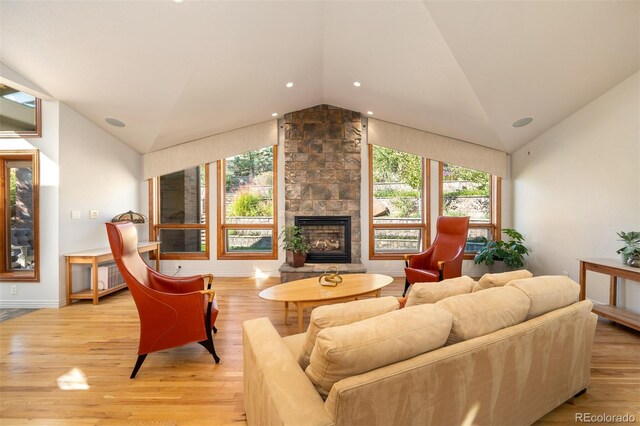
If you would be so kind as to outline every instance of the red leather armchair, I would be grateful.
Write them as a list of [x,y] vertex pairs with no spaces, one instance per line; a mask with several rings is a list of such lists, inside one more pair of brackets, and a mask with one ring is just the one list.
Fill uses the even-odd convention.
[[132,295],[137,308],[140,320],[140,334],[138,358],[130,377],[133,379],[149,353],[159,351],[197,341],[210,352],[217,364],[220,360],[215,351],[211,330],[217,331],[214,326],[218,311],[214,291],[211,287],[214,275],[208,274],[208,289],[204,289],[204,276],[182,277],[170,277],[159,273],[148,267],[141,257],[137,249],[137,232],[132,222],[106,223],[110,246],[116,263]]
[[461,276],[462,262],[468,231],[469,217],[456,217],[440,216],[437,220],[437,233],[434,241],[427,251],[414,255],[405,255],[405,272],[406,278],[403,296],[405,296],[410,285],[417,282],[434,282]]

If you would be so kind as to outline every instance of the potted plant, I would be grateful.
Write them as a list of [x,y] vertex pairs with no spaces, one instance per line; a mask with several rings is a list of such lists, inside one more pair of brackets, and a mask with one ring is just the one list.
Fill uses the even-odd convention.
[[528,254],[528,249],[523,245],[524,237],[520,233],[511,228],[503,228],[502,233],[506,234],[510,239],[510,241],[489,241],[485,247],[478,252],[474,258],[474,263],[479,264],[483,263],[491,267],[496,262],[504,262],[505,266],[510,269],[518,269],[524,267],[524,256]]
[[621,254],[622,258],[622,263],[627,264],[630,257],[635,256],[640,256],[640,232],[636,231],[632,231],[628,232],[621,231],[616,234],[621,238],[617,241],[621,241],[625,243],[624,247],[617,250],[617,254]]
[[282,239],[282,248],[287,251],[287,263],[292,267],[296,268],[304,266],[307,254],[309,251],[311,246],[307,241],[302,232],[302,228],[298,226],[289,226],[284,228],[280,236]]

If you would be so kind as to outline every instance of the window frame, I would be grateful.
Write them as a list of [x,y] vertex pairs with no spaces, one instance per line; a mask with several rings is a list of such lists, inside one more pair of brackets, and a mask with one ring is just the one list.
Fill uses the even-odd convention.
[[368,148],[369,206],[369,260],[400,260],[404,259],[405,254],[417,254],[413,252],[387,254],[375,253],[375,230],[386,229],[420,229],[422,234],[422,243],[421,252],[427,250],[431,243],[430,232],[431,213],[430,210],[430,183],[431,179],[430,160],[420,156],[422,164],[422,213],[421,224],[379,224],[374,223],[373,212],[374,195],[373,160],[373,154],[374,144],[368,144]]
[[[501,241],[501,212],[502,208],[501,199],[501,190],[502,186],[501,177],[490,174],[490,180],[489,182],[490,188],[489,192],[490,196],[490,222],[486,223],[479,223],[469,222],[469,229],[477,228],[482,229],[489,228],[492,241]],[[444,162],[439,162],[439,216],[443,215],[443,189],[444,177],[443,179]],[[473,260],[476,254],[475,252],[466,252],[465,250],[463,257],[466,260]]]
[[[217,259],[222,260],[277,260],[279,256],[278,249],[278,145],[272,145],[273,155],[273,220],[273,224],[226,224],[226,159],[217,160]],[[233,253],[226,250],[226,231],[230,229],[239,229],[272,230],[272,249],[271,254],[252,252]],[[259,149],[268,148],[264,147]]]
[[[41,138],[42,134],[42,110],[41,99],[35,96],[34,97],[36,102],[35,109],[35,130],[31,131],[6,131],[0,130],[0,139],[25,138]],[[14,89],[19,90],[12,86],[6,85]]]
[[[206,250],[203,252],[187,252],[183,253],[177,252],[168,252],[163,253],[160,249],[160,260],[210,260],[210,204],[209,189],[210,183],[209,162],[198,166],[203,166],[205,174],[205,193],[204,197],[205,213],[205,224],[162,224],[159,219],[160,207],[160,176],[149,179],[149,241],[158,241],[161,230],[166,229],[170,230],[179,229],[195,229],[199,230],[204,229],[205,233],[205,242]],[[150,259],[155,259],[155,255],[150,252]]]
[[[0,230],[0,256],[2,260],[0,263],[0,277],[2,282],[39,282],[40,278],[39,232],[39,152],[36,148],[36,150],[22,150],[0,151],[0,166],[2,170],[0,173],[0,200],[2,204],[0,208],[2,218],[1,219],[3,226]],[[14,271],[8,270],[6,265],[7,247],[11,246],[10,236],[5,234],[10,227],[8,226],[9,216],[7,209],[9,199],[6,195],[6,188],[8,184],[5,177],[6,163],[12,161],[31,161],[32,173],[33,221],[34,244],[33,248],[34,254],[34,262],[35,266],[33,270],[21,271]]]

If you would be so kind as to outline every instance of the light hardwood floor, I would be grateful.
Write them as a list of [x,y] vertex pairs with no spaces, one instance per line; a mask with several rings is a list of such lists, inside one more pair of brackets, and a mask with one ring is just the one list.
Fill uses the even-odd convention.
[[[284,304],[259,299],[257,292],[278,282],[274,279],[261,280],[219,278],[215,282],[220,308],[217,324],[219,332],[214,338],[217,351],[222,360],[217,366],[205,349],[196,344],[150,354],[135,380],[130,380],[129,376],[137,355],[138,319],[134,303],[126,290],[101,299],[96,307],[86,300],[61,309],[44,309],[0,323],[0,425],[24,424],[65,425],[81,424],[116,425],[135,423],[163,425],[182,424],[244,424],[245,420],[242,397],[242,321],[267,315],[282,335],[295,334],[297,329],[295,314],[291,315],[289,326],[283,324]],[[638,333],[600,322],[598,326],[594,348],[591,385],[587,394],[570,400],[543,418],[538,424],[574,424],[575,413],[611,414],[632,413],[640,422],[640,338]],[[88,390],[59,390],[57,379],[76,367],[86,375]],[[398,279],[383,291],[383,295],[400,295],[403,283]]]

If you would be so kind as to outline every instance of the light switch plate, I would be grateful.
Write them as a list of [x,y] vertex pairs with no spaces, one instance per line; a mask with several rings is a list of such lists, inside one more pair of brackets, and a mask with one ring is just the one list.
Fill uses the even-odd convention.
[[99,214],[98,210],[90,210],[90,218],[93,219],[97,219],[99,215]]
[[71,219],[74,220],[79,220],[80,218],[80,211],[78,210],[72,210],[71,213]]

